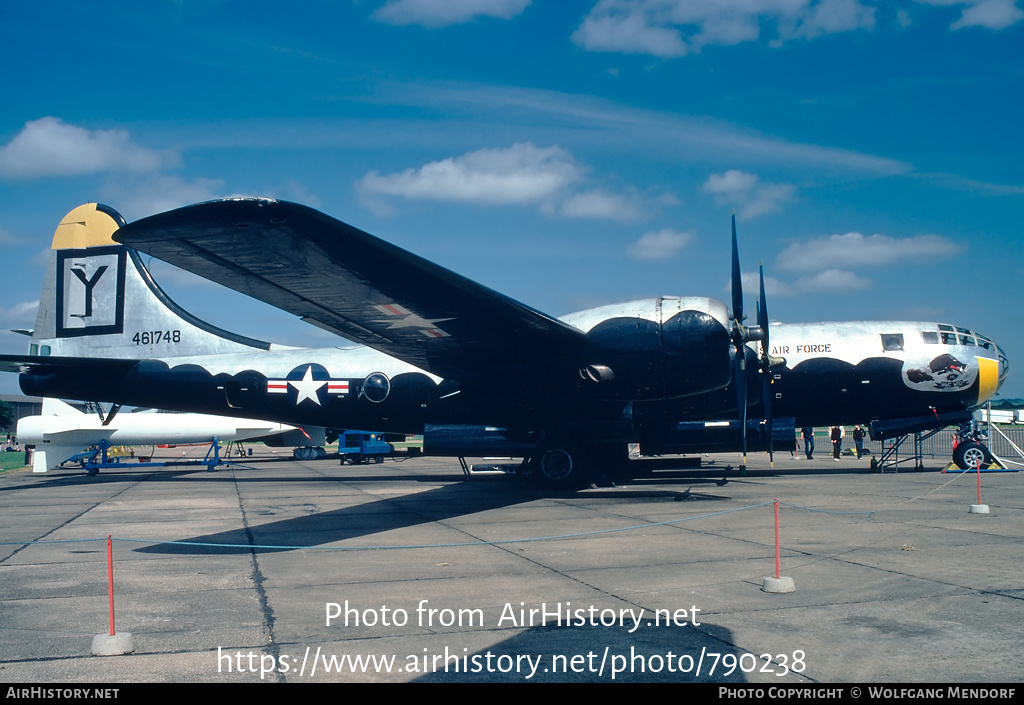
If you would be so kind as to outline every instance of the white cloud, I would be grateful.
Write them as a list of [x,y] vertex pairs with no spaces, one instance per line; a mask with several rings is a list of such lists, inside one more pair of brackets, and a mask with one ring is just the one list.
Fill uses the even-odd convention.
[[0,177],[11,179],[29,179],[47,176],[70,176],[113,171],[142,172],[155,171],[177,163],[178,157],[172,152],[151,150],[133,144],[128,132],[123,130],[91,130],[67,124],[55,117],[44,117],[27,123],[11,141],[0,149]]
[[[553,122],[562,127],[544,132],[551,135],[563,135],[570,130],[573,140],[585,135],[603,148],[626,149],[632,154],[655,154],[658,158],[687,163],[719,163],[724,160],[768,165],[772,168],[798,166],[805,170],[852,171],[879,174],[905,174],[915,169],[912,164],[874,155],[807,143],[794,142],[708,118],[635,108],[591,96],[566,94],[553,91],[452,82],[432,84],[402,83],[388,84],[379,98],[399,105],[423,106],[443,112],[456,111],[478,121],[496,124],[539,125],[538,121]],[[373,137],[392,144],[403,125],[377,120]],[[437,123],[437,130],[425,133],[434,143],[447,138],[450,132],[461,128]],[[555,136],[547,141],[561,141]],[[336,133],[350,135],[349,130]]]
[[730,196],[737,194],[746,194],[753,190],[759,180],[758,176],[738,170],[729,170],[721,174],[712,174],[704,185],[703,190],[708,193],[719,195]]
[[866,236],[858,232],[825,236],[791,244],[777,256],[777,266],[782,270],[808,272],[839,266],[846,267],[878,267],[887,265],[928,262],[952,256],[964,250],[964,246],[938,235],[921,235],[909,238],[895,238],[879,234]]
[[50,253],[52,252],[52,248],[48,246],[38,252],[30,260],[32,265],[38,267],[45,267],[48,265]]
[[672,257],[694,240],[694,235],[693,231],[685,232],[680,232],[670,229],[663,229],[659,231],[646,233],[636,242],[629,245],[627,249],[628,256],[635,260],[649,261],[665,259]]
[[530,143],[518,143],[507,149],[482,149],[459,156],[429,163],[416,169],[408,169],[398,174],[382,175],[375,171],[364,176],[356,185],[362,196],[398,196],[406,198],[498,205],[524,205],[549,203],[564,189],[581,178],[582,170],[568,152],[556,146],[539,148]]
[[188,205],[231,195],[224,192],[224,183],[219,180],[200,178],[191,181],[187,181],[176,175],[154,175],[128,183],[108,183],[102,190],[101,196],[129,222],[150,215]]
[[223,291],[223,286],[195,274],[154,258],[145,258],[146,265],[156,281],[166,289],[172,287],[208,289],[212,291]]
[[808,0],[797,5],[790,3],[784,3],[795,7],[796,12],[780,11],[778,18],[778,27],[779,37],[776,43],[780,44],[791,38],[810,38],[860,29],[873,29],[875,22],[875,8],[864,4],[858,0],[822,0],[816,3]]
[[970,27],[981,27],[993,30],[999,30],[1010,26],[1024,19],[1024,12],[1019,7],[1016,0],[915,0],[920,3],[936,6],[963,6],[961,17],[950,26],[955,30]]
[[732,205],[738,209],[737,214],[740,219],[747,220],[772,212],[780,210],[781,204],[794,198],[796,187],[789,184],[762,182],[757,175],[737,170],[729,170],[723,173],[710,175],[702,188],[704,192],[713,195],[719,205]]
[[[794,293],[793,287],[786,283],[770,276],[765,276],[765,284],[766,298],[790,296]],[[760,276],[759,272],[746,272],[741,274],[741,278],[743,290],[748,298],[752,294],[755,299],[759,298],[760,284]],[[725,292],[731,292],[731,283],[726,283]]]
[[20,328],[32,325],[35,319],[39,303],[38,299],[32,301],[24,302],[15,305],[8,308],[0,308],[0,321],[3,321],[2,326],[5,327],[15,326]]
[[528,142],[515,144],[508,148],[482,149],[392,174],[382,175],[375,171],[367,174],[355,184],[361,204],[382,216],[391,215],[395,209],[387,202],[388,197],[467,203],[492,206],[501,205],[538,207],[546,214],[566,217],[626,221],[644,219],[650,210],[678,203],[671,193],[649,199],[630,187],[618,193],[603,189],[581,190],[587,168],[578,163],[568,151],[556,146],[540,148]]
[[637,220],[643,217],[643,205],[640,198],[634,194],[626,195],[613,194],[605,191],[598,190],[584,192],[571,196],[564,201],[560,209],[562,215],[570,217],[603,219],[623,221]]
[[19,244],[23,241],[22,238],[15,236],[4,229],[5,228],[0,227],[0,245],[10,245]]
[[521,13],[531,4],[531,0],[391,0],[377,10],[371,16],[375,20],[395,25],[419,25],[429,28],[437,28],[469,22],[484,17],[508,20]]
[[849,271],[838,269],[828,269],[811,276],[798,279],[794,284],[795,289],[806,292],[837,292],[869,289],[873,287],[873,281]]
[[764,27],[775,26],[776,45],[794,38],[811,38],[834,33],[873,28],[875,8],[858,0],[718,0],[600,0],[572,36],[574,42],[588,50],[646,54],[670,58],[698,52],[706,45],[731,45],[758,39]]
[[631,54],[637,53],[672,58],[686,55],[690,50],[676,29],[655,25],[640,11],[620,13],[614,12],[610,2],[604,1],[595,7],[572,36],[573,42],[587,50]]

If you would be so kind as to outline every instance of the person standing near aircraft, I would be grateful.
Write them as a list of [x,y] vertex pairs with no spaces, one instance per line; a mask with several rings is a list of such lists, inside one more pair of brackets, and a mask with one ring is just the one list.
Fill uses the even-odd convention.
[[855,443],[857,458],[861,459],[863,452],[863,442],[866,434],[860,425],[855,425],[853,432],[853,438]]
[[813,427],[806,426],[801,429],[802,438],[804,442],[806,459],[811,460],[813,455],[814,447],[814,431]]
[[833,447],[834,459],[837,463],[840,459],[842,440],[844,434],[844,429],[840,426],[835,426],[831,428],[830,437]]

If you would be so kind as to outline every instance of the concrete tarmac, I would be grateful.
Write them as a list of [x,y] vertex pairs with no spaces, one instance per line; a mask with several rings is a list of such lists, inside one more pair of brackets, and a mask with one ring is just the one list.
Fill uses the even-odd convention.
[[[978,497],[975,474],[943,474],[936,459],[922,472],[870,473],[868,460],[797,459],[784,452],[770,469],[766,455],[751,455],[747,476],[738,475],[738,454],[711,455],[700,470],[671,469],[671,462],[625,485],[574,492],[543,490],[515,475],[479,475],[466,481],[455,459],[421,458],[359,466],[246,457],[244,467],[156,469],[126,466],[89,477],[80,471],[14,472],[0,477],[0,683],[271,682],[576,682],[699,681],[788,685],[798,683],[1020,683],[1024,678],[1019,649],[1024,640],[1024,477],[1019,473],[983,473],[981,495],[991,514],[969,514]],[[113,535],[116,630],[134,635],[134,654],[92,656],[91,639],[108,630],[106,535]],[[763,579],[775,573],[773,498],[781,505],[781,573],[796,582],[792,594],[763,593]]]

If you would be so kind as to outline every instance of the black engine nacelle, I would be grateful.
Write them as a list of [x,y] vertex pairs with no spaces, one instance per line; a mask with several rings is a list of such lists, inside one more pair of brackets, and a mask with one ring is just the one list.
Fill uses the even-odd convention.
[[[588,342],[580,372],[582,383],[591,385],[599,397],[618,399],[665,399],[703,393],[727,387],[732,377],[730,358],[731,343],[726,307],[715,300],[697,297],[680,299],[664,298],[624,305],[619,315],[612,315],[595,323],[587,332]],[[614,314],[616,307],[607,307],[601,311]]]

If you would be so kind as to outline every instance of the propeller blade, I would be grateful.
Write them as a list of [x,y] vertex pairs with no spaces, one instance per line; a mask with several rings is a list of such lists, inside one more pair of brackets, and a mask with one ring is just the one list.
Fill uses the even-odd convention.
[[734,378],[736,382],[736,393],[739,419],[741,423],[742,453],[742,467],[745,471],[746,466],[747,444],[747,377],[745,347],[741,342],[735,351],[734,366]]
[[771,408],[771,384],[772,386],[769,337],[769,324],[764,281],[763,262],[759,266],[760,288],[758,306],[758,326],[761,330],[761,348],[762,398],[768,435],[768,451],[772,468],[774,459],[773,448],[773,418]]
[[736,382],[736,389],[739,421],[741,422],[742,456],[741,472],[746,472],[747,439],[747,395],[745,330],[743,326],[743,298],[741,272],[738,251],[738,244],[735,212],[733,211],[731,220],[732,228],[732,273],[731,277],[732,291],[732,306],[733,320],[732,337],[734,346],[735,360],[734,378]]
[[736,219],[734,211],[732,217],[732,302],[733,316],[737,327],[742,324],[743,318],[743,299],[741,273],[738,251],[738,245],[736,227]]
[[763,262],[759,266],[760,289],[759,294],[757,322],[761,332],[762,359],[767,362],[769,348],[769,325],[764,281]]
[[772,467],[774,458],[773,450],[773,421],[771,397],[772,397],[771,389],[772,383],[770,377],[770,372],[764,372],[762,378],[763,382],[762,389],[762,398],[768,436],[768,451]]

